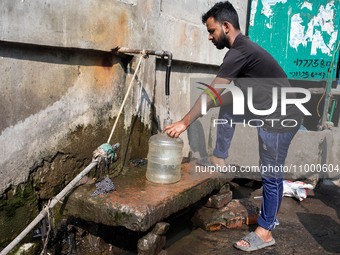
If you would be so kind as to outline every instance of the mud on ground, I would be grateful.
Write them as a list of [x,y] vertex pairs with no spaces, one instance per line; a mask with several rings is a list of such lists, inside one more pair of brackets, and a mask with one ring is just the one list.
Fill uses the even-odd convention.
[[[308,197],[304,201],[300,202],[294,198],[284,197],[278,217],[280,224],[273,232],[276,241],[276,245],[268,248],[250,253],[255,255],[260,254],[282,255],[291,254],[299,255],[340,254],[340,187],[329,182],[320,182],[316,188],[308,193]],[[214,232],[207,232],[201,229],[194,229],[166,248],[168,255],[191,255],[215,254],[222,255],[247,254],[247,252],[239,251],[234,248],[232,244],[250,231],[255,229],[255,226],[251,226],[243,225],[243,227],[238,229],[224,229]],[[252,197],[261,195],[260,189],[254,191],[250,188],[241,187],[238,194],[239,195]],[[261,200],[254,200],[260,207]]]

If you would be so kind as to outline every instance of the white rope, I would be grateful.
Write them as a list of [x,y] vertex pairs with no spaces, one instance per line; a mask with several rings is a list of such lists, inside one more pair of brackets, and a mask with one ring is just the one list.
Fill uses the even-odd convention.
[[138,63],[133,76],[131,80],[127,91],[123,101],[120,108],[119,112],[117,116],[114,124],[109,137],[107,141],[109,144],[111,139],[118,122],[119,118],[121,114],[127,99],[130,91],[131,89],[136,76],[142,60],[145,56],[145,51],[144,49]]
[[[50,202],[36,217],[15,239],[0,252],[0,255],[5,255],[9,253],[31,230],[43,219],[49,214],[49,210],[53,208],[76,184],[96,166],[97,166],[98,162],[92,161],[89,165],[70,182],[57,196],[53,198]],[[129,93],[131,89],[139,68],[141,64],[142,59],[146,56],[145,50],[143,50],[135,71],[133,76],[120,109],[113,127],[109,136],[108,143],[109,143],[112,137],[114,131],[118,122],[118,120],[121,114]],[[47,244],[46,242],[44,245],[44,249]]]
[[50,232],[52,228],[51,223],[51,212],[50,207],[49,209],[50,203],[52,201],[49,201],[48,205],[46,207],[47,215],[48,231],[47,231],[45,239],[44,239],[42,235],[43,243],[43,249],[40,254],[41,255],[45,255],[47,252],[47,247],[49,240]]
[[138,85],[140,86],[138,94],[138,99],[136,101],[136,108],[135,110],[138,116],[139,118],[141,114],[140,113],[140,108],[142,103],[141,99],[142,101],[142,94],[143,88],[142,84],[140,80],[138,80]]

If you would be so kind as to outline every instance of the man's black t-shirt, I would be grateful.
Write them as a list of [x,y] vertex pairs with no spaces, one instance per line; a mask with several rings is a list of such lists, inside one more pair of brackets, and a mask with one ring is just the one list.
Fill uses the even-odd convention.
[[[223,78],[234,81],[234,84],[242,90],[245,96],[247,103],[248,90],[249,86],[253,88],[253,96],[252,100],[254,108],[258,110],[266,110],[271,108],[273,103],[273,88],[277,87],[278,93],[278,102],[276,110],[273,113],[266,116],[254,116],[257,118],[263,120],[265,129],[276,131],[286,131],[292,129],[284,126],[294,126],[294,122],[287,121],[292,119],[297,121],[299,127],[302,119],[302,113],[294,104],[287,104],[286,115],[281,115],[281,87],[290,87],[286,74],[274,58],[265,50],[254,42],[250,41],[248,37],[240,34],[236,37],[232,46],[226,54],[218,72],[217,77]],[[291,93],[286,97],[291,98],[295,98],[295,94]],[[284,120],[284,125],[281,124]]]

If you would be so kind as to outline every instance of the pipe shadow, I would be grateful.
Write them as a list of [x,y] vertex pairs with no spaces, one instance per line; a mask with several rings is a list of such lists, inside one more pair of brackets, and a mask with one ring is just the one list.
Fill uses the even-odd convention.
[[339,241],[340,233],[340,224],[339,224],[329,216],[327,215],[308,213],[299,213],[298,211],[297,215],[300,221],[305,228],[312,236],[319,245],[326,251],[332,253],[340,253],[340,245]]
[[127,63],[131,61],[132,57],[124,54],[116,55],[111,52],[92,49],[85,49],[68,47],[50,46],[24,43],[1,41],[0,39],[0,57],[20,60],[24,60],[54,64],[72,65],[89,66],[94,66],[111,67],[118,63],[124,67],[125,71]]
[[[340,225],[337,220],[328,215],[311,213],[306,213],[298,212],[297,215],[300,221],[305,228],[313,237],[319,245],[323,247],[325,251],[332,253],[340,253],[340,245],[339,241],[340,235]],[[320,200],[325,206],[325,211],[331,208],[336,212],[336,217],[340,219],[340,195],[339,187],[332,183],[326,180],[322,180],[317,187],[314,194],[314,199]]]
[[332,208],[335,210],[338,218],[340,221],[340,187],[339,187],[331,182],[331,181],[327,179],[323,179],[318,185],[315,194],[315,198],[318,199],[324,203],[327,207]]

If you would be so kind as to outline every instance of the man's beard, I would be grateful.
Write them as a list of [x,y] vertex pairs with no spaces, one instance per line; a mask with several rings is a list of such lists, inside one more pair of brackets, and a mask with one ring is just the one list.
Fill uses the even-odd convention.
[[229,39],[228,41],[228,36],[224,33],[222,33],[220,37],[217,41],[213,42],[217,49],[221,49],[226,48],[224,47],[230,48]]

